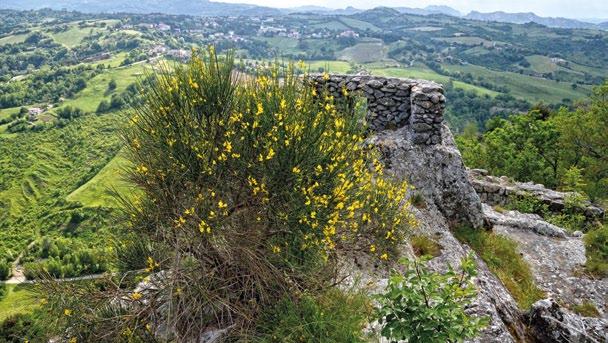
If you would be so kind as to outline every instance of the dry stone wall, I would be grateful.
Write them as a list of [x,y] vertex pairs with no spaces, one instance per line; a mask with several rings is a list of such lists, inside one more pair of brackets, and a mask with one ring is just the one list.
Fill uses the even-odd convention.
[[434,145],[441,144],[441,129],[446,99],[441,85],[430,81],[398,78],[391,78],[363,75],[320,74],[309,76],[320,92],[327,91],[337,99],[358,96],[366,97],[368,109],[367,120],[371,130],[378,132],[389,129],[395,129],[407,126],[412,130],[414,144]]

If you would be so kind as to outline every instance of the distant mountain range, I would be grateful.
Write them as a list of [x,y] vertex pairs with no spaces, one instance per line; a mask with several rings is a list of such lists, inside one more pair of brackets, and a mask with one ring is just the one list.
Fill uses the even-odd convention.
[[4,8],[22,10],[48,8],[58,10],[67,9],[87,13],[114,13],[118,12],[129,13],[154,13],[177,14],[207,16],[231,16],[248,15],[252,16],[269,15],[280,15],[283,11],[273,8],[253,5],[216,2],[205,0],[139,0],[135,1],[127,0],[0,0],[0,8]]
[[[475,11],[471,11],[465,18],[475,20],[488,21],[503,22],[521,24],[532,22],[551,27],[565,28],[582,29],[586,29],[599,28],[596,24],[573,19],[555,17],[541,17],[531,12],[525,13],[508,13],[500,11],[499,12],[483,13]],[[601,25],[605,25],[608,23],[598,24]]]
[[[341,9],[335,9],[317,6],[304,6],[280,9],[247,4],[227,3],[205,0],[139,0],[135,1],[125,0],[0,0],[0,8],[4,8],[22,10],[48,8],[59,10],[63,9],[91,13],[111,13],[115,12],[134,13],[158,13],[209,16],[237,16],[241,15],[256,16],[276,15],[303,12],[324,15],[351,15],[366,11],[352,7]],[[391,8],[401,13],[419,15],[444,15],[460,17],[473,20],[503,22],[521,24],[532,22],[550,27],[586,29],[601,29],[608,30],[608,20],[594,19],[587,21],[564,18],[541,17],[533,13],[516,13],[498,12],[484,13],[473,11],[466,15],[448,6],[428,6],[424,8],[399,7]]]

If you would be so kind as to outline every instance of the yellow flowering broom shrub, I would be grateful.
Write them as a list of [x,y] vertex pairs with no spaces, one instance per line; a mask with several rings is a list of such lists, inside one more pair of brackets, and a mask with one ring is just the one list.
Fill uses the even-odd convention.
[[141,255],[141,266],[156,286],[151,290],[139,292],[129,300],[138,302],[137,313],[122,321],[132,335],[146,331],[146,326],[170,328],[171,334],[179,341],[199,336],[208,329],[230,327],[240,335],[252,328],[259,313],[287,295],[297,297],[301,292],[327,287],[335,282],[336,258],[341,255],[366,253],[383,260],[394,258],[395,249],[413,220],[404,201],[407,184],[386,179],[376,150],[365,143],[364,111],[358,111],[324,94],[319,94],[290,68],[280,71],[278,67],[254,77],[238,76],[233,68],[233,56],[218,57],[211,48],[207,54],[196,53],[189,64],[157,73],[153,81],[144,86],[144,104],[135,109],[125,134],[129,157],[134,167],[129,177],[141,192],[141,199],[127,207],[132,247],[141,242],[151,242],[149,252]]

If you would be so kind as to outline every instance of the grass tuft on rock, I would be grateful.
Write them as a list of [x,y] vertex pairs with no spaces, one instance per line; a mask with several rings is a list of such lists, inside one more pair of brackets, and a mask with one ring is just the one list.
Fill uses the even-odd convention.
[[482,258],[489,268],[502,282],[517,302],[520,308],[525,310],[530,308],[533,303],[544,297],[544,292],[538,288],[535,282],[529,266],[521,256],[517,250],[517,244],[512,240],[496,233],[475,229],[468,227],[459,227],[454,232],[455,236],[461,241],[469,245]]

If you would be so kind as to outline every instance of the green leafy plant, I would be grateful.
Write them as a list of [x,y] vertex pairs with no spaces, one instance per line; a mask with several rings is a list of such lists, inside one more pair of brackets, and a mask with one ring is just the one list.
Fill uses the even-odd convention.
[[425,264],[427,258],[410,262],[406,260],[401,262],[405,265],[405,272],[393,272],[390,277],[386,291],[376,298],[380,306],[378,310],[378,319],[382,326],[381,335],[394,342],[404,340],[411,342],[456,342],[475,337],[486,324],[486,319],[473,317],[465,313],[466,306],[470,304],[477,293],[472,279],[476,274],[476,267],[472,255],[461,261],[461,271],[457,272],[451,266],[445,274],[430,271]]
[[531,194],[526,193],[522,194],[513,195],[509,196],[509,200],[506,206],[508,209],[518,211],[524,213],[530,213],[535,214],[544,215],[549,212],[548,205],[544,204],[540,199]]
[[8,279],[11,275],[12,269],[12,264],[3,258],[1,261],[0,259],[0,281]]

